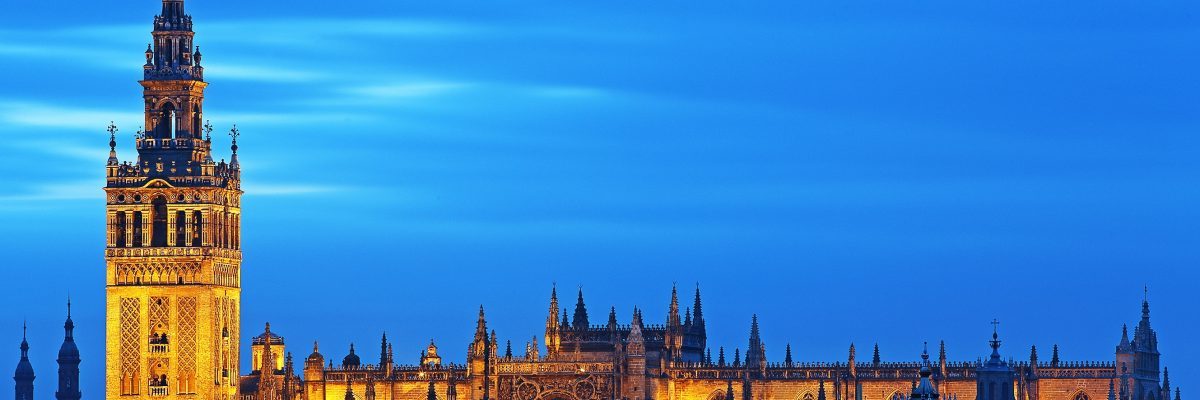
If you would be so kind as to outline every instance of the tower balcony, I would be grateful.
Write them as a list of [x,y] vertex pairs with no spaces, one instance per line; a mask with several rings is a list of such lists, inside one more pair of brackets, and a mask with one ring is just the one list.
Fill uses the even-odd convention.
[[170,351],[169,344],[162,343],[164,344],[149,344],[149,353],[166,353]]
[[149,385],[149,395],[152,397],[164,397],[168,396],[169,392],[168,386],[164,385]]

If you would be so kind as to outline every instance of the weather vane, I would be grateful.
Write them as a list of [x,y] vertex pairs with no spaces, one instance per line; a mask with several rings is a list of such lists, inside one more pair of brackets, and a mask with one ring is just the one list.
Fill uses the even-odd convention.
[[240,133],[236,125],[237,124],[233,124],[232,128],[229,133],[229,134],[232,139],[231,149],[235,157],[238,148],[237,144],[237,140],[240,135]]
[[211,142],[211,133],[213,130],[213,126],[211,125],[211,121],[206,120],[205,124],[203,128],[206,134],[205,140],[208,142]]
[[118,129],[114,122],[110,120],[110,124],[107,128],[107,130],[110,134],[110,150],[115,148],[115,135]]
[[135,140],[140,140],[144,138],[144,134],[143,127],[139,126],[138,130],[134,133],[134,136]]

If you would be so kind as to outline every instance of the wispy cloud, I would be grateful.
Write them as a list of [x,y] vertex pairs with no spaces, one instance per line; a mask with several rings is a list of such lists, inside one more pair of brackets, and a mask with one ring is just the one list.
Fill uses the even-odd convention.
[[6,194],[0,194],[0,201],[7,202],[22,202],[45,201],[91,199],[103,198],[103,193],[100,189],[103,185],[103,181],[93,180],[82,180],[80,181],[72,181],[36,184],[21,192]]
[[412,98],[433,96],[471,87],[469,83],[432,80],[428,81],[415,81],[353,87],[346,89],[345,92],[355,95],[369,96],[375,98]]
[[142,113],[125,110],[94,108],[64,107],[32,102],[16,101],[0,101],[0,121],[6,124],[37,127],[66,128],[85,130],[100,130],[108,121],[141,121]]
[[289,196],[318,194],[336,192],[344,192],[348,188],[328,185],[300,184],[272,183],[247,183],[246,185],[254,189],[247,192],[247,195],[256,196]]

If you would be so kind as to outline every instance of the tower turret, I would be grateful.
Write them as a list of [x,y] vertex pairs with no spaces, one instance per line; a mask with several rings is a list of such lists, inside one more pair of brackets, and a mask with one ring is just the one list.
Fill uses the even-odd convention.
[[[926,344],[925,349],[922,353],[922,363],[919,371],[920,379],[919,383],[914,387],[910,397],[911,400],[935,400],[939,398],[939,394],[936,387],[931,381],[932,369],[930,363]],[[1010,384],[1008,391],[1011,395],[1012,389]],[[985,398],[986,395],[980,395],[980,398]]]
[[64,326],[65,334],[63,343],[59,351],[57,362],[59,366],[58,375],[58,389],[55,395],[56,400],[78,400],[82,397],[79,388],[79,376],[80,354],[73,337],[74,324],[71,315],[71,303],[68,298],[67,307],[67,317]]
[[36,378],[31,364],[28,357],[28,352],[30,347],[27,341],[27,327],[23,325],[23,338],[20,345],[21,357],[19,361],[14,375],[15,385],[15,396],[16,400],[34,400],[33,382]]
[[990,346],[992,350],[991,356],[976,369],[977,395],[977,400],[1015,400],[1014,385],[1014,374],[1012,368],[1002,359],[998,350],[1002,342],[998,339],[998,320],[993,320],[992,324],[994,328]]

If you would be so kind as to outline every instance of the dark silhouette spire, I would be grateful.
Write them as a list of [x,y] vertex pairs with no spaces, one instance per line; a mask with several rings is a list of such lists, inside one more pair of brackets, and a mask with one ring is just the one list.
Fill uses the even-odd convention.
[[764,347],[760,337],[757,316],[756,314],[752,316],[752,322],[748,347],[746,354],[746,363],[745,368],[758,370],[765,361],[763,355]]
[[827,400],[825,385],[825,382],[823,378],[819,378],[819,386],[818,391],[817,400]]
[[614,306],[610,308],[610,312],[608,321],[608,325],[611,329],[615,329],[617,325],[617,317],[615,309],[615,306]]
[[477,325],[475,334],[474,339],[475,342],[483,341],[487,339],[487,331],[484,307],[480,305],[477,321]]
[[33,400],[33,383],[35,379],[35,375],[31,364],[28,358],[29,345],[27,341],[27,326],[23,324],[23,338],[20,347],[21,353],[21,357],[14,375],[16,400]]
[[740,348],[735,348],[735,351],[733,359],[733,368],[737,368],[741,366],[741,363]]
[[857,369],[856,368],[856,351],[855,344],[852,342],[849,347],[848,354],[848,363],[847,363],[851,377],[856,376]]
[[506,340],[506,345],[505,356],[503,357],[510,359],[513,357],[512,353],[512,349],[511,340]]
[[387,337],[386,332],[382,333],[380,353],[379,364],[380,369],[387,367],[385,366],[391,361],[389,355],[389,350],[390,346]]
[[920,370],[920,381],[914,388],[910,398],[912,400],[933,400],[938,399],[939,395],[935,386],[931,381],[930,377],[932,373],[926,342],[925,349],[921,355],[922,363]]
[[702,309],[702,305],[700,289],[699,284],[697,283],[695,292],[694,303],[692,310],[693,316],[693,320],[697,327],[704,330],[704,321]]
[[999,321],[995,319],[992,322],[994,329],[992,339],[989,343],[993,351],[987,363],[988,366],[1003,366],[1007,364],[1002,360],[998,350],[1001,346],[1001,342],[998,338],[998,327]]
[[872,363],[874,366],[878,366],[881,363],[879,347],[878,343],[875,343],[873,352]]
[[692,319],[692,314],[691,309],[692,308],[689,307],[685,308],[683,325],[688,328],[692,327],[693,322]]
[[789,366],[789,367],[793,365],[792,352],[790,344],[791,343],[787,343],[786,345],[785,356],[785,365]]
[[569,318],[568,313],[566,308],[564,307],[562,310],[562,317],[560,326],[564,329],[569,329],[572,325]]
[[734,397],[732,384],[732,380],[727,380],[727,386],[725,396],[725,400],[734,400]]
[[1109,381],[1108,400],[1116,400],[1116,396],[1114,384],[1114,379],[1112,378],[1111,377]]
[[56,400],[78,400],[82,397],[79,388],[79,374],[80,354],[73,337],[74,324],[71,315],[71,302],[68,296],[67,305],[67,317],[64,326],[65,333],[64,340],[59,352],[57,361],[59,365],[58,375],[58,389],[55,395]]
[[1059,348],[1057,344],[1054,344],[1052,350],[1051,366],[1054,367],[1058,367],[1060,361],[1059,356]]
[[722,367],[726,366],[726,362],[724,350],[723,346],[719,347],[718,362],[718,366]]
[[435,388],[435,384],[433,380],[431,379],[428,384],[427,396],[427,400],[438,400]]
[[1163,395],[1163,400],[1169,399],[1171,392],[1170,387],[1169,374],[1168,370],[1165,366],[1163,369],[1162,390]]
[[578,291],[578,296],[573,318],[572,325],[575,330],[586,330],[589,326],[588,317],[581,286]]
[[707,348],[709,349],[706,349],[705,360],[705,364],[708,365],[712,365],[713,361],[711,352],[711,348]]
[[1132,349],[1129,338],[1127,324],[1123,324],[1121,338],[1117,346],[1116,353],[1131,353]]
[[1174,400],[1181,400],[1180,391],[1179,387],[1178,389],[1177,387],[1175,391],[1175,396]]

